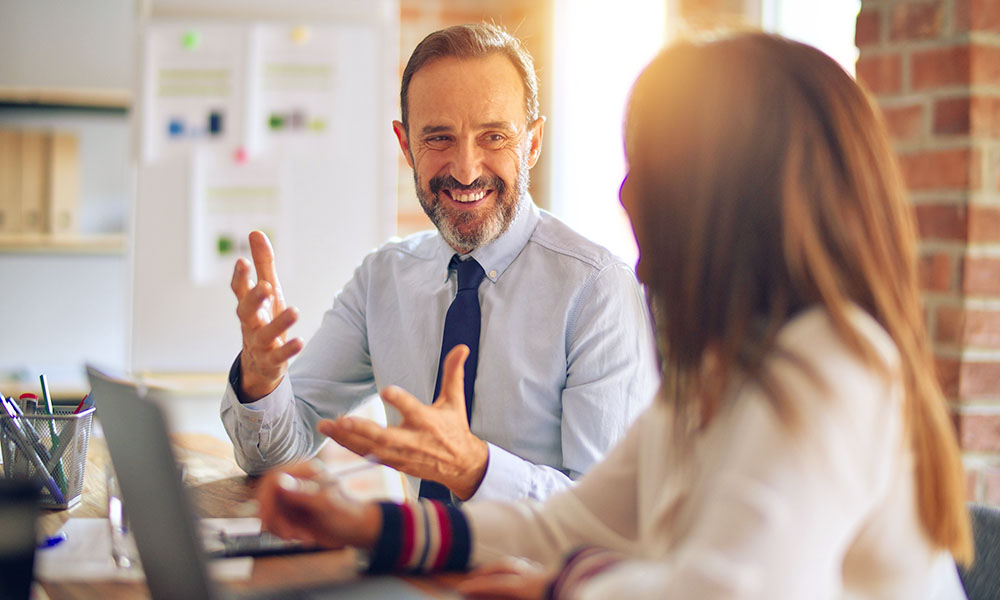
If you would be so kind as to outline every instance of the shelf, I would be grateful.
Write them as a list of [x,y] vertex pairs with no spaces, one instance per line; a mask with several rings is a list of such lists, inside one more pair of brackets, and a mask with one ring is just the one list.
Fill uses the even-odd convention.
[[129,90],[117,89],[77,88],[44,88],[12,87],[0,86],[0,104],[20,106],[58,107],[123,111],[127,111],[132,106],[132,95]]
[[6,253],[59,254],[105,254],[109,255],[124,254],[126,247],[126,238],[124,234],[5,234],[0,236],[0,252]]

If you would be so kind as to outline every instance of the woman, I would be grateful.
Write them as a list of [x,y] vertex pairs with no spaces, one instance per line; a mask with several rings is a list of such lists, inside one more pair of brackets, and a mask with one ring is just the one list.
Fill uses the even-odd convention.
[[[633,427],[625,441],[573,488],[542,503],[472,503],[456,509],[425,501],[417,505],[356,504],[288,476],[272,475],[262,485],[261,514],[267,526],[283,535],[371,549],[373,570],[427,570],[489,564],[509,555],[530,560],[540,569],[485,568],[465,584],[464,592],[486,595],[577,597],[778,598],[964,598],[952,560],[971,561],[970,529],[964,506],[962,468],[946,408],[934,375],[917,286],[913,225],[884,128],[867,96],[835,62],[814,48],[760,33],[741,33],[708,41],[678,43],[654,58],[634,86],[626,121],[626,151],[630,171],[620,191],[641,251],[636,271],[648,290],[662,356],[662,386],[656,403]],[[461,394],[461,347],[448,358],[448,397]],[[310,466],[292,472],[306,478]]]

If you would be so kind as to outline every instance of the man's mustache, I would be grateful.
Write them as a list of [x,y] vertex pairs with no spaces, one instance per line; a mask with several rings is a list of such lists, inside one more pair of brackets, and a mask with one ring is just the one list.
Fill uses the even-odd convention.
[[467,185],[460,183],[453,177],[449,175],[442,175],[431,178],[428,183],[428,187],[432,194],[436,196],[440,191],[445,189],[463,192],[493,188],[497,190],[498,195],[502,195],[506,186],[503,180],[499,177],[494,175],[490,176],[483,175]]

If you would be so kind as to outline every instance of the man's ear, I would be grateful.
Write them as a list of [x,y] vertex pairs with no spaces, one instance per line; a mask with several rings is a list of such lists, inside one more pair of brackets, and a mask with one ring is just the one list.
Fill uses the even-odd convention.
[[400,147],[405,159],[410,167],[414,169],[414,164],[410,150],[406,128],[404,126],[401,121],[395,120],[392,124],[393,130],[397,138]]
[[528,166],[531,168],[535,165],[541,152],[545,117],[540,115],[528,128],[528,134],[532,137],[530,138]]

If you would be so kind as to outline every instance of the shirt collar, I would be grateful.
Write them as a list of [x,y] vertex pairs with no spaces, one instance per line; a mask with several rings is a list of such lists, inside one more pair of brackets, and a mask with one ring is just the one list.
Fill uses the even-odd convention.
[[[506,231],[490,243],[474,250],[469,255],[462,255],[462,259],[468,256],[476,259],[484,269],[487,278],[495,283],[524,248],[531,236],[540,219],[540,213],[529,194],[524,194],[517,215]],[[451,257],[456,252],[439,235],[440,247],[438,252],[446,269]]]

